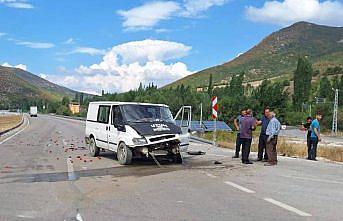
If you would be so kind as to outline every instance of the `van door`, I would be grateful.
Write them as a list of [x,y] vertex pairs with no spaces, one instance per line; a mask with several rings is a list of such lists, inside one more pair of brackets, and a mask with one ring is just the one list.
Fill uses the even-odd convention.
[[109,127],[108,136],[109,149],[113,151],[117,151],[117,147],[119,143],[120,140],[119,139],[122,132],[123,134],[123,128],[125,128],[124,122],[123,121],[123,117],[120,108],[121,107],[117,105],[113,105],[111,109],[111,123]]
[[179,125],[181,128],[182,133],[180,136],[181,143],[180,144],[180,151],[182,152],[186,152],[188,148],[189,144],[190,134],[189,132],[191,128],[191,124],[192,108],[191,106],[183,106],[178,112],[175,117],[174,120],[178,120],[179,124]]
[[96,135],[96,142],[97,146],[106,149],[108,149],[108,131],[110,126],[109,125],[110,110],[110,106],[104,105],[99,105],[97,117],[97,123],[98,131]]

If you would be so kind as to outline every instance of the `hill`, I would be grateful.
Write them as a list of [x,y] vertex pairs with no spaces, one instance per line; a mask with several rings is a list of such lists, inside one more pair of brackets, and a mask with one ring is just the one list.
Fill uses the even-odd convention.
[[20,104],[24,101],[28,102],[36,100],[42,100],[53,101],[60,100],[64,96],[74,97],[76,92],[72,90],[58,85],[50,82],[31,73],[17,68],[12,68],[0,66],[0,105],[5,106],[8,104],[16,105]]
[[339,66],[343,67],[343,27],[333,27],[325,26],[304,22],[299,22],[273,33],[264,39],[254,47],[245,53],[230,61],[223,64],[205,69],[170,84],[165,87],[172,87],[182,84],[194,87],[203,86],[208,84],[209,75],[212,73],[214,83],[226,82],[229,81],[232,75],[241,72],[246,72],[245,81],[251,81],[280,76],[290,76],[296,68],[297,60],[299,56],[307,56],[312,63],[315,70],[324,71],[327,67]]

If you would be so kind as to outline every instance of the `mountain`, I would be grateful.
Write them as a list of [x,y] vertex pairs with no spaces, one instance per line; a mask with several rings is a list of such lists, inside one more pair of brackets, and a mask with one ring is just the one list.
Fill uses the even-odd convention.
[[253,81],[268,78],[284,76],[289,78],[296,68],[297,60],[299,56],[307,56],[312,63],[315,70],[324,71],[327,67],[338,66],[343,67],[343,27],[331,27],[305,22],[299,22],[273,33],[265,38],[258,44],[245,53],[232,60],[220,65],[208,68],[181,79],[166,86],[171,87],[182,84],[194,87],[203,86],[208,84],[209,75],[213,73],[213,81],[217,84],[228,82],[233,74],[241,72],[246,72],[245,81]]
[[58,85],[50,82],[31,73],[17,68],[13,68],[0,66],[0,104],[7,104],[5,103],[17,104],[23,101],[27,101],[40,99],[52,101],[59,100],[64,96],[68,96],[72,98],[75,96],[76,91]]

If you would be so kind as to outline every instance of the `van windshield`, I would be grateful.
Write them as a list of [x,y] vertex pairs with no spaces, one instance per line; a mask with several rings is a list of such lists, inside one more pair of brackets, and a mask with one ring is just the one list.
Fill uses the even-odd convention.
[[174,123],[174,121],[171,113],[168,107],[161,106],[145,105],[141,105],[129,104],[127,105],[123,105],[122,108],[126,121],[131,122],[150,122],[163,121],[167,122]]

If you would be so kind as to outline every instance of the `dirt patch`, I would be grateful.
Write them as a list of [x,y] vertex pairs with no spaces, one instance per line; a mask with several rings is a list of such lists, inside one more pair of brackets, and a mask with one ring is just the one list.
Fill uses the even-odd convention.
[[0,132],[2,132],[6,130],[10,129],[16,126],[21,122],[22,118],[22,116],[20,115],[0,115]]

